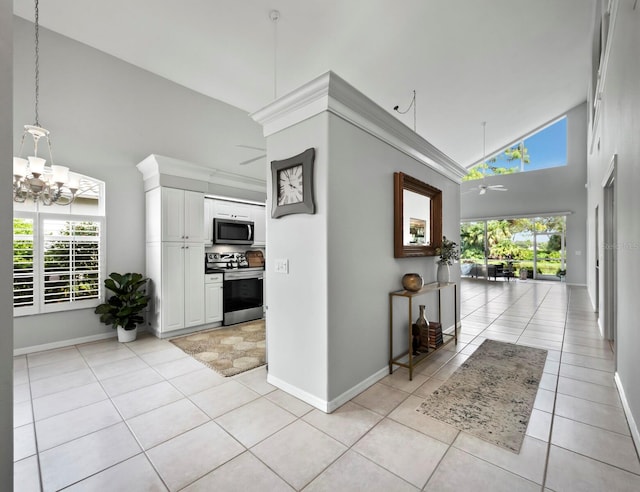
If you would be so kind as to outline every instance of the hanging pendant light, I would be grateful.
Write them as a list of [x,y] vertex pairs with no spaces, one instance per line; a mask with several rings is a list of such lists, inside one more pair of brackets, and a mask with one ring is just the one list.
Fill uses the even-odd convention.
[[[35,123],[31,125],[25,125],[20,147],[20,157],[13,157],[13,198],[15,202],[22,203],[28,199],[48,206],[52,204],[68,205],[74,201],[79,187],[80,176],[69,172],[69,167],[54,165],[50,139],[48,130],[40,126],[38,109],[39,99],[39,0],[35,0]],[[49,156],[50,165],[46,167],[46,160],[38,155],[38,143],[44,139]],[[25,139],[33,141],[34,153],[25,159],[22,155]]]

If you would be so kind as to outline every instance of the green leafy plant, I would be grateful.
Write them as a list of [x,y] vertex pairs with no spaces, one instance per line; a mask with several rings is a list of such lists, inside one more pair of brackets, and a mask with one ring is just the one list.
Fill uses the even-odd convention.
[[439,263],[441,264],[452,265],[454,261],[459,260],[459,251],[457,247],[457,243],[453,241],[447,240],[446,236],[443,236],[442,243],[440,247],[436,248],[436,252],[440,257]]
[[114,294],[108,298],[107,302],[97,306],[94,312],[100,315],[100,322],[108,325],[112,325],[114,329],[120,326],[126,330],[134,330],[136,326],[144,321],[143,317],[139,314],[148,305],[149,297],[144,293],[143,289],[146,283],[147,279],[138,273],[129,273],[123,274],[111,273],[104,283],[105,287]]

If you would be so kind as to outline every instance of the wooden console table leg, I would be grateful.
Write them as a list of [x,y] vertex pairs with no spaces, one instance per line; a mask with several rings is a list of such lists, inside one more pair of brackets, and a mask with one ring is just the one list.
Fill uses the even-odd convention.
[[413,369],[413,358],[412,335],[412,299],[413,298],[409,297],[408,308],[408,342],[409,348],[408,352],[409,364],[409,380],[412,381]]
[[393,371],[393,296],[390,295],[389,298],[389,374],[391,375]]

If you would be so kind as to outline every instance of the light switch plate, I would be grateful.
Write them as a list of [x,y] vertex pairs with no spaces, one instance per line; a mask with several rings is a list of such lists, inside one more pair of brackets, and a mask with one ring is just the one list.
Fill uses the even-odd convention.
[[276,259],[275,262],[275,273],[289,274],[288,273],[288,259]]

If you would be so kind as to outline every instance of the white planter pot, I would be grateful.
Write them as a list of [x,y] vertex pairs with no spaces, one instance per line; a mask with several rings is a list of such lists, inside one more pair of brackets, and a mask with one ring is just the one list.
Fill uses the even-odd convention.
[[126,330],[118,325],[117,329],[118,337],[118,341],[124,343],[131,342],[135,340],[137,335],[137,328],[130,330]]
[[446,264],[444,264],[438,263],[437,276],[437,281],[440,283],[446,283],[450,282],[450,266]]

